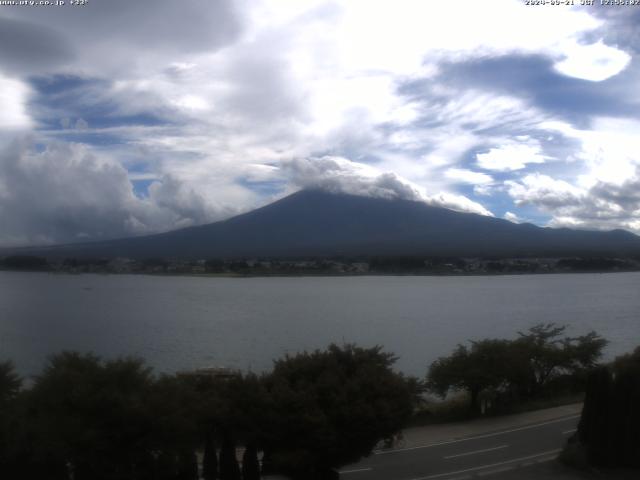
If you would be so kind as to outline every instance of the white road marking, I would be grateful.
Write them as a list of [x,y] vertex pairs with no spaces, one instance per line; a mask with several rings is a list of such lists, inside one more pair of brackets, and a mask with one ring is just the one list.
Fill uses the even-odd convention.
[[466,456],[482,453],[506,448],[509,446],[507,445],[503,445],[499,446],[475,451],[458,454],[443,457],[444,459],[448,459]]
[[381,455],[414,450],[434,447],[443,445],[447,445],[461,442],[492,437],[519,431],[536,428],[547,425],[566,421],[580,417],[580,414],[553,420],[538,424],[530,425],[493,433],[474,436],[435,443],[403,448],[372,452],[376,455]]
[[571,429],[569,430],[563,431],[562,434],[565,435],[573,433],[577,431],[577,429]]
[[527,460],[534,458],[546,456],[551,455],[555,455],[561,451],[561,449],[557,449],[536,454],[496,463],[450,472],[443,473],[427,476],[421,477],[417,477],[410,480],[427,480],[465,473],[474,471],[487,469],[500,466]]
[[512,465],[508,465],[510,466],[504,466],[489,470],[481,472],[478,472],[477,476],[481,477],[489,475],[495,475],[495,474],[513,470],[516,467]]
[[373,469],[371,468],[360,468],[362,469],[343,470],[338,472],[338,473],[343,474],[357,473],[361,472],[370,471]]

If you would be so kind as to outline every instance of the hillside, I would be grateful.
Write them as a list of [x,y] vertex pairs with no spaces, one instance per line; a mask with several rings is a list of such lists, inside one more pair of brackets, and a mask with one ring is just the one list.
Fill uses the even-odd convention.
[[603,232],[545,228],[529,224],[517,224],[501,219],[454,211],[413,201],[380,199],[315,191],[301,191],[266,206],[224,221],[155,235],[100,242],[31,249],[28,253],[57,257],[202,258],[259,257],[315,257],[392,255],[459,256],[550,256],[631,255],[640,253],[640,237],[622,230]]

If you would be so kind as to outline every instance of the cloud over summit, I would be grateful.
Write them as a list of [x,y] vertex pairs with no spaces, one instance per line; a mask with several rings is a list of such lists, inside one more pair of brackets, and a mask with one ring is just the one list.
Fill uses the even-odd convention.
[[627,87],[639,80],[636,10],[589,8],[531,8],[516,0],[472,1],[433,4],[418,0],[387,2],[306,0],[291,2],[257,0],[108,1],[77,9],[7,8],[0,9],[0,203],[0,217],[6,226],[0,234],[0,244],[55,242],[153,232],[216,220],[260,205],[302,187],[382,197],[418,200],[459,210],[589,228],[625,228],[640,232],[637,206],[630,192],[637,178],[640,93]]

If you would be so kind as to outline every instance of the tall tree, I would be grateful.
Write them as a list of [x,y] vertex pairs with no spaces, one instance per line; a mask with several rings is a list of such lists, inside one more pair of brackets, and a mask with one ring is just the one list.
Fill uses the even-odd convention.
[[218,475],[218,463],[215,439],[214,435],[210,432],[205,433],[205,440],[202,469],[203,468],[202,476],[204,480],[215,480]]
[[16,372],[13,363],[9,361],[0,362],[0,474],[19,473],[14,470],[19,470],[22,462],[17,458],[16,443],[16,432],[19,420],[16,417],[17,411],[16,398],[20,391],[22,380]]
[[240,468],[239,467],[236,456],[236,444],[230,432],[224,432],[220,454],[220,480],[241,480]]
[[242,474],[243,480],[260,480],[260,468],[258,458],[258,451],[255,443],[252,442],[247,444],[245,450],[243,454],[242,465]]
[[601,356],[607,341],[594,332],[590,332],[584,336],[574,337],[563,336],[566,330],[566,326],[559,326],[553,323],[541,323],[532,327],[526,332],[518,332],[519,338],[513,342],[514,350],[513,360],[522,369],[519,375],[520,381],[519,390],[528,397],[537,395],[552,378],[565,373],[573,374],[594,367]]
[[357,460],[369,454],[378,441],[393,434],[402,428],[412,412],[412,392],[405,378],[391,370],[396,357],[382,351],[381,347],[365,349],[350,345],[330,345],[327,350],[302,353],[276,360],[272,374],[265,379],[271,400],[268,434],[264,444],[269,446],[268,458],[274,469],[283,471],[295,477],[307,479],[320,478],[334,468]]
[[76,480],[88,479],[117,478],[124,472],[130,471],[147,456],[150,446],[148,435],[152,428],[153,420],[148,411],[149,388],[152,382],[150,371],[139,359],[121,359],[105,362],[94,355],[65,352],[51,358],[43,373],[36,378],[28,397],[30,421],[33,426],[33,437],[40,449],[39,455],[73,466]]
[[550,323],[535,325],[525,333],[519,332],[519,338],[512,340],[488,339],[470,342],[470,347],[459,345],[449,356],[441,357],[431,364],[427,376],[427,385],[430,390],[442,396],[453,390],[466,390],[469,394],[471,411],[479,411],[479,398],[483,391],[492,390],[509,393],[510,397],[529,398],[541,394],[552,380],[564,375],[572,375],[574,379],[596,365],[607,342],[594,332],[578,337],[563,337],[566,328]]
[[22,384],[22,380],[19,375],[15,371],[15,367],[11,361],[0,362],[0,406],[12,400],[18,393]]
[[509,375],[508,370],[511,351],[509,342],[504,340],[487,340],[471,342],[471,349],[459,344],[450,356],[440,358],[431,364],[427,377],[427,385],[433,391],[444,397],[452,389],[460,389],[465,390],[469,393],[470,409],[475,412],[480,411],[479,398],[480,394],[483,390],[500,387],[505,383]]
[[590,372],[588,379],[583,410],[578,427],[578,435],[581,441],[587,445],[587,456],[590,462],[596,465],[608,465],[611,452],[610,432],[611,428],[612,404],[611,388],[612,380],[611,373],[607,367],[601,367]]
[[578,440],[586,450],[587,458],[592,465],[603,467],[640,467],[640,413],[637,408],[640,403],[640,347],[632,354],[618,357],[611,367],[602,367],[594,370],[589,374],[584,405],[578,429]]

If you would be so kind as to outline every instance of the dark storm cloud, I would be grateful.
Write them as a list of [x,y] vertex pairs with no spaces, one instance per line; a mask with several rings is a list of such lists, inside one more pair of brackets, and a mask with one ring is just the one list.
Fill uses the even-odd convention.
[[[109,0],[94,2],[85,8],[15,8],[8,11],[8,15],[35,23],[39,23],[41,28],[54,28],[72,40],[77,51],[87,54],[96,54],[95,48],[101,44],[110,44],[113,49],[128,45],[132,56],[141,49],[168,52],[189,52],[210,51],[231,42],[241,32],[241,20],[237,14],[234,0],[201,1],[197,0],[165,1],[147,0]],[[94,57],[93,61],[98,63],[110,61],[108,55],[104,57]],[[19,43],[14,39],[6,45],[13,45]]]
[[4,18],[0,17],[0,71],[9,71],[13,73],[31,73],[57,67],[61,63],[65,63],[74,57],[73,48],[65,37],[55,30],[47,26],[18,19]]

